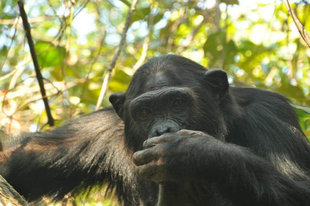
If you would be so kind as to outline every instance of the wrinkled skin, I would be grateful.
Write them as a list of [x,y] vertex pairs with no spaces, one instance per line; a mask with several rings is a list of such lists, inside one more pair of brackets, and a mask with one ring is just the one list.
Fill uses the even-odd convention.
[[[138,175],[142,176],[143,178],[151,180],[158,183],[172,181],[192,180],[191,171],[197,169],[199,163],[195,157],[194,153],[202,153],[207,148],[209,143],[222,144],[213,137],[198,131],[182,130],[175,133],[167,133],[144,141],[143,146],[143,150],[134,153],[133,158],[134,163],[138,166],[136,171]],[[182,168],[178,167],[182,164]]]

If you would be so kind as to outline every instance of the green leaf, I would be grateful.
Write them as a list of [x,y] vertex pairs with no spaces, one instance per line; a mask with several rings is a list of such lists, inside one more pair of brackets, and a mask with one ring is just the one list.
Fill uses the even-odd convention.
[[1,59],[0,63],[1,62],[6,58],[8,50],[6,46],[3,46],[0,50],[0,61]]
[[111,81],[116,81],[120,82],[124,84],[129,84],[130,80],[131,80],[131,76],[128,75],[128,74],[121,70],[117,69],[116,68],[115,73],[112,78]]
[[48,67],[52,67],[60,65],[60,63],[64,61],[64,59],[66,56],[66,51],[64,47],[56,46],[49,42],[43,41],[39,41],[35,44],[35,48],[38,58],[39,64],[41,68]]
[[[234,62],[234,58],[238,51],[238,50],[233,40],[230,40],[229,42],[225,44],[224,49],[224,57],[225,55],[224,60],[225,64],[224,67],[227,65],[232,64]],[[226,68],[222,68],[224,69]]]
[[131,22],[134,22],[140,20],[145,20],[146,18],[150,13],[150,7],[145,7],[147,8],[139,8],[134,12],[132,17]]
[[157,23],[163,18],[164,14],[162,13],[158,13],[160,14],[155,15],[153,21],[153,25]]
[[109,83],[109,89],[114,92],[125,91],[127,89],[128,85],[130,82],[131,78],[128,74],[121,70],[117,69],[116,69],[114,74],[110,82]]
[[120,0],[120,1],[129,7],[131,6],[130,2],[129,2],[126,0]]
[[226,3],[224,4],[230,5],[239,4],[239,1],[237,0],[221,0],[221,3]]
[[208,63],[208,67],[213,67],[216,62],[220,57],[221,59],[220,55],[222,54],[221,50],[222,52],[225,42],[226,44],[225,36],[225,32],[222,30],[219,31],[212,34],[207,37],[207,40],[203,47],[205,52],[211,61]]
[[[291,104],[294,108],[301,110],[309,114],[310,114],[310,107],[306,107],[297,105]],[[309,117],[310,119],[310,116],[308,116]]]

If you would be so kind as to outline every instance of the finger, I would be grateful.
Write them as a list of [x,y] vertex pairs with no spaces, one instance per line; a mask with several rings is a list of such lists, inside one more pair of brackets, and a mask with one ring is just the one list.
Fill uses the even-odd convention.
[[133,154],[133,160],[134,164],[138,165],[137,166],[141,165],[146,164],[155,159],[155,155],[154,155],[152,150],[148,149],[143,150],[139,151],[138,151]]
[[154,146],[162,142],[165,142],[169,140],[174,137],[174,134],[172,133],[167,133],[165,134],[164,134],[160,136],[150,138],[144,141],[143,146],[143,148],[149,148]]
[[159,169],[157,165],[156,166],[155,162],[151,162],[145,165],[139,166],[136,169],[136,171],[137,175],[143,178],[150,180],[157,179],[156,176],[158,173]]
[[191,130],[183,129],[179,131],[176,133],[183,135],[197,136],[195,135],[199,136],[206,136],[207,134],[201,131],[197,131]]
[[143,148],[145,149],[153,147],[158,143],[158,140],[154,140],[152,139],[157,138],[159,137],[155,137],[148,139],[143,142]]

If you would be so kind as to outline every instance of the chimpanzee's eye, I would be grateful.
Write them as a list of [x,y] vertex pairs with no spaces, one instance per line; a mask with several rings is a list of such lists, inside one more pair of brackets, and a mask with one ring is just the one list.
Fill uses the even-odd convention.
[[132,112],[133,118],[138,121],[145,121],[150,119],[152,115],[152,110],[146,106],[140,105],[136,105],[133,111]]
[[141,108],[139,112],[140,114],[140,116],[145,116],[145,117],[151,114],[151,110],[145,107],[143,108]]
[[185,102],[183,98],[179,97],[177,97],[173,100],[172,105],[174,107],[178,107],[183,106]]

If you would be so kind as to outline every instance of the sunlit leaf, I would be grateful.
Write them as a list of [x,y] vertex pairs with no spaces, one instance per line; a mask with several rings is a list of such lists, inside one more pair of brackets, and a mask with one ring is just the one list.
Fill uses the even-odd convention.
[[52,44],[52,43],[44,41],[37,41],[35,45],[35,49],[37,54],[40,67],[48,67],[59,66],[61,62],[63,62],[66,55],[66,51],[64,47],[57,46],[57,47]]
[[133,22],[140,20],[145,20],[148,15],[149,15],[150,11],[150,7],[146,7],[144,8],[140,8],[136,9],[134,13],[133,12],[132,21]]
[[239,1],[237,0],[221,0],[222,3],[226,3],[228,5],[239,4]]
[[309,119],[310,117],[310,107],[306,107],[298,105],[296,105],[292,104],[293,107],[297,109],[304,111],[302,112],[308,113],[307,116]]

